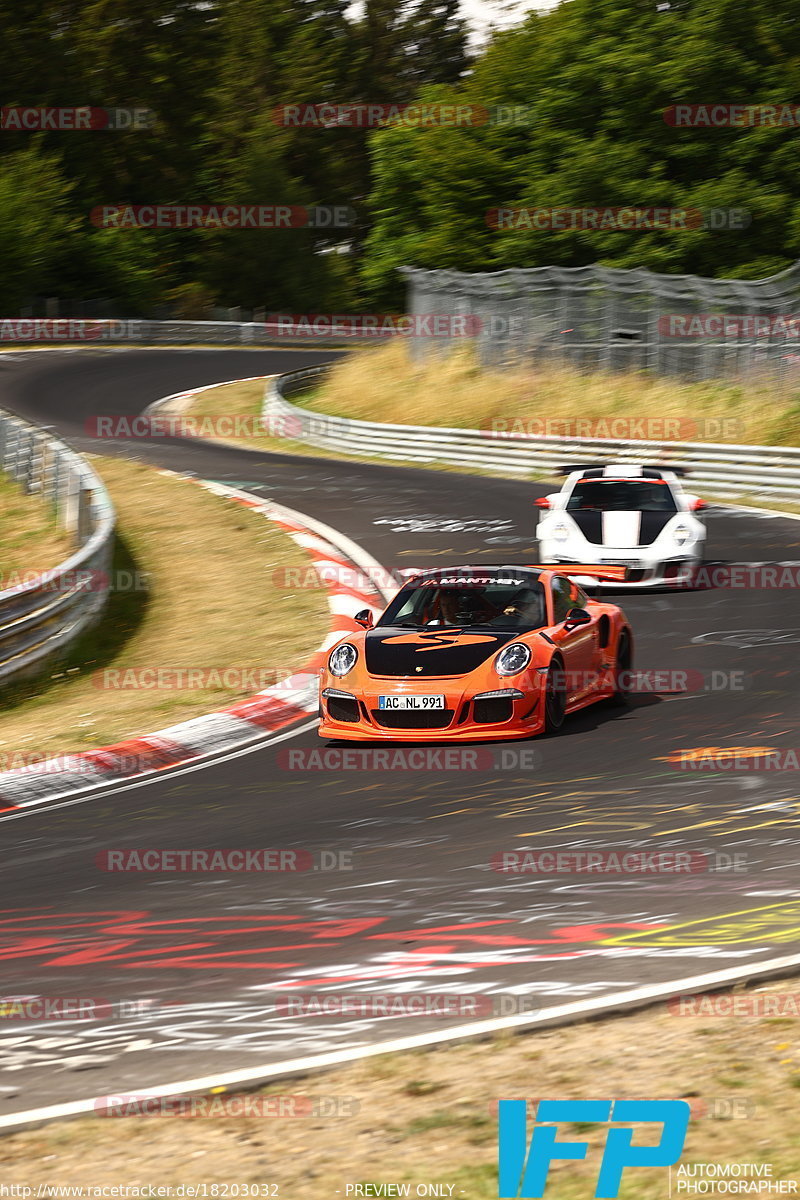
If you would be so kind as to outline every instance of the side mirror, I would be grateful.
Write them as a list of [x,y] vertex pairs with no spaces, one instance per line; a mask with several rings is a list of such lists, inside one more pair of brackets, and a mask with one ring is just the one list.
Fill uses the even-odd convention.
[[690,511],[701,511],[707,507],[706,501],[701,498],[694,498],[690,505]]
[[573,608],[569,610],[565,619],[565,627],[572,628],[590,623],[592,619],[590,614],[586,610],[579,608]]
[[354,619],[359,625],[368,630],[374,627],[374,622],[371,610],[366,608],[355,614]]
[[536,498],[533,503],[537,507],[543,509],[550,509],[551,505],[549,497],[545,496]]

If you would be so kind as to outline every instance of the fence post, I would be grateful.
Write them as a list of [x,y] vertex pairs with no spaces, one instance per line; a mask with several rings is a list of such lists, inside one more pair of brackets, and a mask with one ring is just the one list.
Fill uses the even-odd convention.
[[66,532],[77,533],[78,528],[81,481],[80,476],[71,464],[67,468],[64,483],[64,497],[62,513],[62,527]]
[[77,547],[83,546],[91,534],[92,518],[92,492],[90,488],[84,485],[83,480],[79,480],[79,487],[77,503]]

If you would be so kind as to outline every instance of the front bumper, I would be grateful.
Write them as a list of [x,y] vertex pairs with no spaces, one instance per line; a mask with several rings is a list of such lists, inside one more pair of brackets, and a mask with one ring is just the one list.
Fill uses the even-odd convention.
[[[342,687],[334,688],[336,696],[325,696],[327,688],[323,687],[320,701],[322,717],[317,733],[323,738],[359,741],[394,742],[490,741],[530,737],[542,732],[544,708],[540,690],[514,688],[522,694],[493,704],[480,699],[481,693],[453,690],[451,680],[427,679],[425,691],[435,694],[445,693],[445,710],[379,710],[379,695],[398,694],[397,681],[376,682],[374,689],[357,695]],[[406,695],[412,689],[401,689]],[[352,719],[342,719],[345,714]]]
[[650,588],[674,588],[685,589],[691,587],[697,570],[702,562],[702,555],[665,556],[663,551],[656,549],[649,553],[627,548],[617,550],[604,546],[600,554],[597,547],[589,547],[587,556],[581,557],[565,553],[563,547],[555,543],[541,542],[539,546],[541,560],[548,563],[563,564],[566,569],[573,563],[592,563],[598,565],[626,565],[629,577],[625,582],[602,583],[587,576],[585,586],[621,590],[636,590]]

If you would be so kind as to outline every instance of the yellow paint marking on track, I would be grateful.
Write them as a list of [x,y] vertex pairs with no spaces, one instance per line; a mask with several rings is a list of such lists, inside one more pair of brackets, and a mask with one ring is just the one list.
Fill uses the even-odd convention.
[[757,757],[776,752],[777,747],[755,746],[739,746],[729,747],[710,746],[695,748],[684,748],[673,752],[669,755],[656,758],[652,761],[679,763],[696,761],[708,758],[721,759]]
[[[645,941],[652,946],[695,946],[713,942],[715,938],[727,943],[734,943],[769,940],[788,941],[800,936],[800,903],[795,901],[774,905],[769,905],[726,913],[713,917],[697,919],[651,930],[615,936],[603,940],[598,944],[608,946],[625,946],[633,942]],[[761,918],[748,929],[746,920],[739,925],[729,923],[737,917],[757,918],[759,914],[770,914],[777,918],[779,925],[789,923],[790,928],[776,928],[774,923]],[[686,930],[704,930],[708,932],[708,938],[689,942],[674,935]]]
[[[713,836],[727,836],[732,832],[741,833],[786,824],[788,818],[785,817],[750,825],[738,825],[734,831],[727,825]],[[721,821],[704,822],[693,825],[653,833],[653,837],[664,836],[669,836],[676,833],[681,833],[703,828],[712,825],[720,825]]]

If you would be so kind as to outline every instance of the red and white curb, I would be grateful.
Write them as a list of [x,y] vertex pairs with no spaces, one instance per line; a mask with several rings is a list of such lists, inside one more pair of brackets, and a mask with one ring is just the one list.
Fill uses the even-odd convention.
[[224,709],[115,744],[83,752],[56,757],[0,774],[0,813],[13,813],[105,785],[143,776],[242,746],[318,712],[318,673],[331,646],[348,633],[359,629],[353,614],[366,607],[382,610],[392,594],[379,581],[389,579],[388,573],[364,549],[339,532],[313,518],[221,483],[195,480],[206,489],[256,511],[282,528],[306,551],[326,588],[332,626],[323,643],[301,670],[281,682]]

